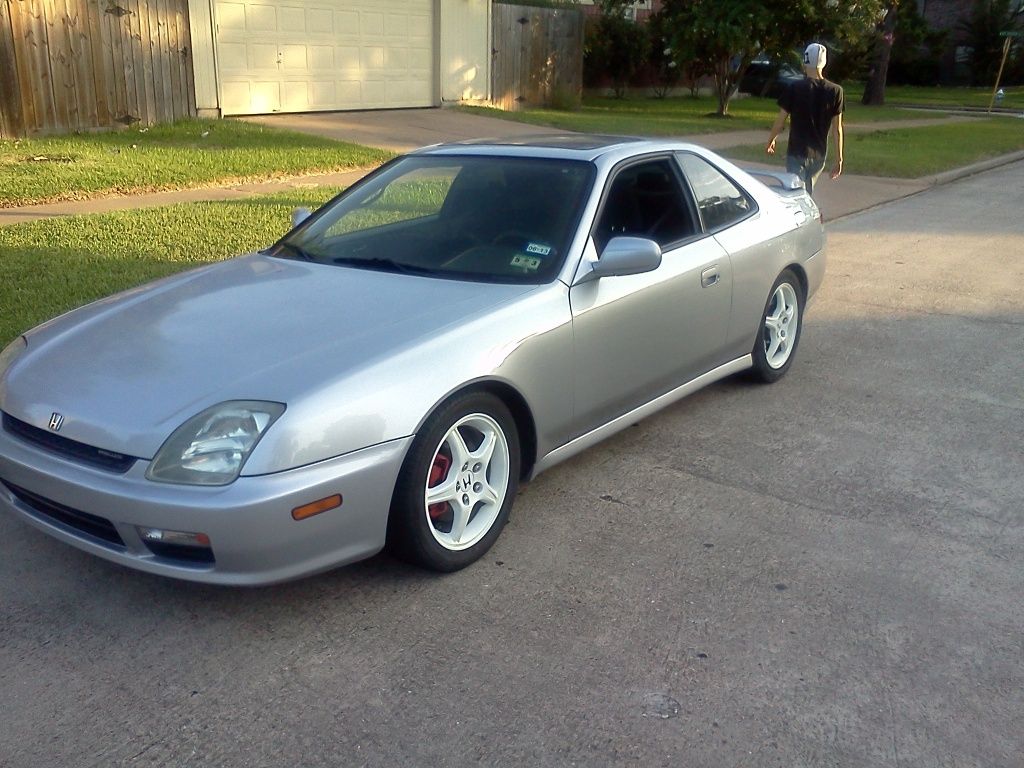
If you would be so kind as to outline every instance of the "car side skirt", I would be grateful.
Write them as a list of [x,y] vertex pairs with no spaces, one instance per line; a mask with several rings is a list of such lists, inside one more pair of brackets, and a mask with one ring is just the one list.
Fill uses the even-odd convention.
[[704,387],[729,376],[753,367],[752,354],[748,354],[724,364],[668,392],[561,446],[542,457],[536,462],[530,475],[531,479],[547,469],[597,444],[605,439]]

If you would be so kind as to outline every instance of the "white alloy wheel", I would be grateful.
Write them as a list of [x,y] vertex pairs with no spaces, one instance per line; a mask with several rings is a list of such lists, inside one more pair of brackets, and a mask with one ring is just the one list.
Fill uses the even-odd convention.
[[798,297],[795,288],[788,282],[783,282],[775,289],[769,309],[764,316],[763,340],[766,364],[773,369],[781,369],[790,358],[798,336],[798,326],[800,321]]
[[510,453],[508,441],[500,425],[491,417],[482,413],[471,413],[458,420],[448,431],[434,450],[424,493],[424,510],[430,532],[439,545],[450,551],[466,550],[476,544],[491,530],[501,511],[509,488],[510,472]]

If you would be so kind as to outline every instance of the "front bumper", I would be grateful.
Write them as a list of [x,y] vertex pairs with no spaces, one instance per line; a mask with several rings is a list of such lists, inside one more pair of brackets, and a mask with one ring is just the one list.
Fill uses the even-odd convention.
[[[85,466],[45,452],[0,429],[0,508],[8,509],[47,534],[99,557],[150,573],[198,582],[235,585],[259,585],[294,579],[371,556],[384,546],[388,512],[397,476],[412,437],[395,440],[302,468],[264,476],[242,477],[226,487],[205,488],[154,483],[145,478],[147,461],[139,461],[123,476]],[[209,536],[214,563],[198,563],[155,555],[141,538],[138,527],[205,533]],[[108,522],[117,535],[93,535],[89,526],[70,524],[47,512],[40,498],[57,509],[65,508]],[[340,507],[300,521],[291,518],[292,509],[340,493],[344,501]]]

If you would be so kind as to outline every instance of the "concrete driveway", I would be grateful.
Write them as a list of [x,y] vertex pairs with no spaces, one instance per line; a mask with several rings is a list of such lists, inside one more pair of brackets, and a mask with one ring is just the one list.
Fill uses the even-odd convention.
[[526,136],[559,133],[555,129],[473,114],[452,109],[419,109],[300,113],[264,115],[241,118],[247,121],[390,150],[397,152],[406,152],[423,146],[444,142],[486,138]]
[[65,547],[7,516],[0,519],[0,764],[8,768],[64,766],[708,766],[850,766],[1020,766],[1024,747],[1024,526],[1024,452],[1024,258],[1024,162],[846,218],[830,226],[831,260],[824,290],[811,310],[795,367],[783,381],[767,388],[733,380],[714,386],[542,476],[526,488],[497,547],[471,569],[443,578],[381,558],[300,582],[261,590],[223,590],[167,581],[124,570]]

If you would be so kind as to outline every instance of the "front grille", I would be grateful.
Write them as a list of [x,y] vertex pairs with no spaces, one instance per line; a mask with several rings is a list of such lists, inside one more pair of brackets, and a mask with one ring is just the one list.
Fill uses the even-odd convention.
[[56,503],[24,489],[10,484],[5,481],[0,481],[12,492],[14,496],[39,516],[51,522],[55,522],[107,543],[123,548],[124,542],[114,526],[109,520]]
[[112,472],[124,474],[133,466],[137,458],[87,445],[55,434],[33,426],[4,413],[2,422],[4,430],[29,443],[72,460]]

